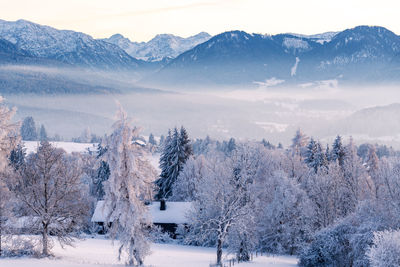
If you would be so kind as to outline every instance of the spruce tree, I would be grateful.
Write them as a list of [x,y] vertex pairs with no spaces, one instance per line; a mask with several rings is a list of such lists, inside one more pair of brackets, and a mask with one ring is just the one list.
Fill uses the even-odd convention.
[[307,146],[307,149],[305,153],[305,157],[304,161],[307,165],[310,169],[311,167],[317,174],[318,168],[318,163],[316,159],[318,151],[318,147],[317,144],[313,138],[311,138]]
[[299,129],[298,129],[293,139],[292,140],[292,146],[291,144],[292,153],[293,155],[297,155],[301,157],[303,156],[303,153],[305,148],[307,144],[308,137]]
[[227,146],[227,153],[229,154],[235,150],[236,148],[236,143],[234,138],[230,138],[230,139]]
[[47,141],[48,139],[47,132],[43,124],[42,124],[39,131],[39,135],[40,141]]
[[331,160],[334,161],[338,161],[339,166],[343,167],[346,153],[345,152],[345,148],[342,143],[341,136],[338,135],[334,141],[332,148]]
[[9,159],[10,166],[12,166],[14,170],[17,170],[21,168],[25,162],[26,150],[27,149],[23,148],[21,144],[18,144],[17,147],[12,150],[10,154]]
[[172,134],[170,130],[164,142],[164,143],[160,159],[160,163],[161,173],[159,179],[155,182],[158,188],[158,192],[156,195],[156,199],[164,199],[169,197],[172,193],[172,189],[174,184],[186,161],[192,153],[192,147],[186,130],[183,126],[179,132],[177,128],[175,128]]
[[29,116],[24,119],[20,129],[21,135],[22,140],[29,141],[37,141],[37,133],[35,123],[33,117]]
[[150,133],[148,141],[149,144],[153,145],[157,145],[157,143],[155,139],[153,134],[151,133]]

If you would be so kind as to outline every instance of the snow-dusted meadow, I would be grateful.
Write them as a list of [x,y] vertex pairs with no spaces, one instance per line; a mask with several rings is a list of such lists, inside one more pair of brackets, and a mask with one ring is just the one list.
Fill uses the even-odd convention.
[[[38,259],[34,258],[0,258],[0,266],[5,267],[13,267],[17,266],[30,267],[50,267],[54,266],[61,267],[79,267],[110,266],[125,266],[123,261],[118,261],[117,257],[118,253],[118,241],[113,245],[110,240],[99,237],[93,238],[89,237],[86,240],[75,242],[75,247],[69,247],[61,248],[57,243],[53,249],[54,257]],[[145,260],[145,265],[155,267],[208,267],[210,263],[215,262],[215,248],[208,248],[168,244],[152,244],[151,249],[152,253]],[[245,263],[235,264],[235,266],[242,267],[242,266],[263,267],[275,266],[280,267],[288,267],[297,265],[297,258],[288,256],[262,256],[255,258],[251,263]],[[234,255],[229,255],[224,259],[228,259]]]

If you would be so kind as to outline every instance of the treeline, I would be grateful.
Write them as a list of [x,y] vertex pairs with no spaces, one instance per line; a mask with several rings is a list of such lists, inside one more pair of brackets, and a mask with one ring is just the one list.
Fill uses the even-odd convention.
[[[109,236],[121,242],[121,252],[125,251],[129,265],[142,265],[149,250],[149,242],[155,239],[154,234],[161,234],[152,227],[146,204],[154,200],[187,201],[192,203],[189,224],[178,226],[179,240],[185,244],[217,247],[217,263],[222,264],[222,252],[224,248],[242,261],[250,260],[250,253],[257,251],[270,253],[298,255],[301,266],[395,266],[399,259],[400,195],[400,155],[392,149],[384,146],[365,144],[357,146],[351,138],[344,141],[339,135],[330,146],[308,137],[299,130],[294,137],[290,146],[274,145],[265,140],[257,142],[231,140],[217,141],[210,138],[191,140],[185,127],[173,129],[157,142],[153,134],[149,136],[148,145],[144,146],[138,129],[132,126],[122,108],[118,113],[119,119],[114,125],[112,134],[101,139],[96,152],[68,154],[43,140],[35,153],[26,154],[21,144],[20,127],[10,122],[14,112],[0,106],[0,235],[1,253],[8,255],[29,254],[33,250],[42,255],[50,255],[54,235],[62,244],[70,244],[84,232],[96,232],[90,220],[96,200],[103,200],[108,210],[105,224],[110,225]],[[161,152],[159,176],[147,159],[149,152]],[[34,246],[27,244],[25,233],[40,235],[39,245]]]
[[[241,260],[250,260],[250,252],[259,251],[271,253],[298,255],[302,266],[393,266],[388,263],[399,260],[398,251],[400,238],[394,244],[389,240],[390,234],[385,234],[379,231],[396,231],[400,226],[400,159],[397,152],[384,146],[364,144],[357,147],[351,138],[345,142],[338,135],[332,145],[324,145],[298,131],[293,139],[290,147],[274,146],[268,142],[235,142],[233,138],[227,142],[219,142],[208,139],[193,141],[193,153],[186,155],[184,162],[170,159],[179,158],[176,151],[184,151],[165,144],[161,160],[162,173],[157,184],[164,185],[161,180],[168,181],[169,189],[161,188],[159,195],[173,201],[192,201],[194,205],[188,228],[182,227],[180,231],[183,243],[217,247],[217,263],[220,264],[222,259],[222,248],[226,248]],[[180,170],[178,175],[170,171],[171,168]],[[391,247],[392,253],[384,252],[384,248]]]

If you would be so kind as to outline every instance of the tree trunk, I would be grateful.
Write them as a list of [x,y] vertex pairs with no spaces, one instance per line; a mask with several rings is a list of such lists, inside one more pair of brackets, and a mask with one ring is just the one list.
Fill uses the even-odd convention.
[[49,255],[48,248],[48,226],[47,224],[43,224],[42,240],[43,250],[42,248],[42,253],[44,256],[48,256]]
[[222,252],[222,240],[220,239],[218,239],[217,244],[217,265],[221,266]]

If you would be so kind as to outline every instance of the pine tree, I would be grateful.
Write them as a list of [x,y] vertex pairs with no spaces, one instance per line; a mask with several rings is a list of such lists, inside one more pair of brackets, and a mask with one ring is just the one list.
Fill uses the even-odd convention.
[[157,199],[161,199],[168,198],[172,193],[172,189],[174,184],[186,161],[192,153],[192,149],[188,135],[185,128],[182,127],[179,133],[176,127],[171,135],[171,130],[165,140],[162,153],[161,152],[160,163],[161,173],[159,179],[155,182],[159,190],[156,196]]
[[327,144],[325,152],[325,156],[328,162],[332,161],[331,160],[331,155],[332,157],[330,150],[329,145]]
[[317,144],[313,138],[311,138],[307,146],[307,149],[305,153],[305,157],[304,161],[307,165],[310,169],[311,167],[317,174],[318,168],[318,161],[317,163],[316,157],[318,152],[318,148]]
[[33,117],[29,116],[24,119],[20,130],[21,132],[21,136],[22,140],[29,141],[36,141],[37,139],[37,133],[35,123]]
[[18,170],[24,163],[25,162],[26,150],[27,149],[23,148],[21,144],[18,144],[17,147],[12,150],[9,157],[9,162],[11,166],[12,166],[14,170]]
[[165,136],[163,135],[160,136],[159,145],[162,146],[165,141]]
[[301,157],[303,156],[303,153],[305,148],[307,144],[308,137],[299,129],[298,129],[293,139],[292,140],[292,146],[291,144],[292,153],[293,155],[297,155]]
[[228,140],[227,150],[228,154],[229,154],[235,150],[236,148],[236,143],[234,138],[230,138],[229,142]]
[[97,170],[97,174],[93,183],[95,187],[93,192],[95,196],[96,196],[98,200],[103,199],[105,194],[104,188],[104,184],[103,183],[109,179],[110,175],[110,168],[107,162],[106,162],[102,160],[100,161],[100,165]]
[[42,124],[39,131],[39,135],[40,141],[47,141],[48,139],[47,133],[45,128],[43,124]]
[[182,126],[180,130],[180,137],[179,135],[180,141],[180,145],[183,149],[182,159],[183,165],[189,157],[193,154],[193,150],[191,144],[188,134],[185,128]]
[[157,143],[155,139],[153,134],[151,133],[150,133],[148,141],[149,144],[153,145],[157,145]]
[[126,114],[121,108],[118,115],[119,119],[114,125],[114,131],[107,139],[107,145],[108,149],[105,156],[106,160],[109,163],[111,175],[105,186],[105,205],[110,207],[110,212],[107,217],[107,221],[112,223],[110,234],[113,239],[118,239],[120,243],[119,254],[119,259],[123,250],[127,252],[128,258],[126,263],[129,265],[143,265],[144,258],[149,252],[149,243],[148,230],[151,225],[151,220],[145,202],[152,199],[152,185],[157,173],[146,159],[144,150],[139,146],[134,145],[131,140],[138,135],[138,129],[131,127]]
[[334,142],[332,146],[332,151],[331,160],[334,161],[338,161],[339,166],[343,167],[344,163],[345,155],[345,149],[342,143],[341,136],[338,135],[334,141]]
[[328,159],[327,158],[326,153],[323,151],[322,146],[320,142],[317,142],[317,152],[315,156],[317,168],[317,172],[319,168],[323,168],[326,172],[327,171],[329,163]]

